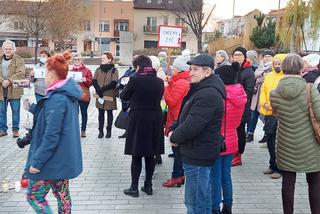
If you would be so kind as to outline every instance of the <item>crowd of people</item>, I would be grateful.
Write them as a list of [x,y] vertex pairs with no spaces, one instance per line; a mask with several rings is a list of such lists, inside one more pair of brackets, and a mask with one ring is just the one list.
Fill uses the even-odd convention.
[[[117,97],[122,101],[121,112],[125,113],[127,122],[124,132],[119,138],[126,138],[124,154],[132,156],[131,165],[131,183],[129,188],[124,190],[125,195],[139,197],[139,181],[141,172],[144,165],[146,177],[140,191],[153,196],[152,180],[156,164],[162,164],[166,136],[172,149],[173,164],[171,177],[163,183],[164,188],[169,188],[185,186],[185,203],[188,214],[232,214],[233,194],[231,168],[244,164],[242,157],[245,151],[246,144],[253,141],[257,123],[260,118],[264,124],[264,137],[258,142],[267,144],[269,155],[269,166],[262,172],[274,179],[282,178],[282,191],[283,213],[292,214],[294,210],[294,188],[297,173],[306,173],[309,190],[309,199],[312,214],[320,214],[320,147],[313,124],[320,119],[320,100],[319,87],[313,82],[320,82],[319,60],[320,55],[312,54],[302,57],[295,54],[280,54],[270,50],[262,51],[261,58],[256,51],[238,47],[231,53],[219,49],[214,56],[199,53],[192,58],[189,50],[184,50],[181,55],[171,61],[165,52],[160,52],[158,56],[139,55],[133,57],[132,66],[120,78],[111,52],[104,52],[101,57],[101,65],[92,73],[84,64],[81,54],[64,53],[51,55],[46,51],[41,51],[39,62],[27,78],[34,83],[36,103],[30,103],[27,99],[23,103],[23,107],[34,115],[29,152],[24,174],[29,180],[27,192],[27,200],[37,213],[52,213],[45,198],[50,189],[58,201],[59,213],[71,213],[71,199],[68,181],[80,175],[83,168],[82,163],[81,138],[85,138],[88,116],[88,108],[92,95],[95,100],[98,113],[98,138],[111,138],[114,117],[113,111],[117,109]],[[20,103],[22,88],[13,87],[13,81],[25,79],[25,66],[22,58],[15,54],[15,44],[11,41],[5,41],[2,46],[3,54],[0,61],[0,137],[8,135],[7,119],[7,107],[9,102],[12,110],[12,131],[14,139],[19,137]],[[36,74],[35,69],[45,69],[45,74],[41,79]],[[70,73],[81,73],[82,78],[78,79],[68,78]],[[106,136],[104,131],[105,123],[105,111],[107,111]],[[90,86],[94,87],[94,95],[90,94]],[[81,113],[81,127],[78,121]]]

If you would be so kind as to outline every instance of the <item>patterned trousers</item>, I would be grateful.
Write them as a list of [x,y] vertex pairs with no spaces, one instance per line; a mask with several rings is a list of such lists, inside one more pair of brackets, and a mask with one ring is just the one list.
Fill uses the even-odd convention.
[[63,180],[41,180],[35,181],[29,180],[29,183],[26,195],[28,203],[33,207],[37,214],[53,214],[53,213],[48,204],[45,198],[51,188],[52,192],[58,203],[58,214],[71,214],[71,199],[69,189],[69,182],[68,178]]

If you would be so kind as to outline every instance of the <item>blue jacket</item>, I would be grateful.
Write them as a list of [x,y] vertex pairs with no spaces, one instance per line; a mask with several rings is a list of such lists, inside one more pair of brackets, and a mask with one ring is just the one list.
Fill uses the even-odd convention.
[[[79,108],[78,101],[82,95],[82,91],[79,85],[72,79],[68,79],[66,83],[59,88],[49,92],[45,97],[39,100],[38,104],[30,107],[30,112],[34,113],[34,124],[32,132],[32,137],[25,171],[28,178],[32,180],[65,179],[71,179],[76,177],[83,171],[81,146],[80,137],[80,132],[78,114]],[[40,170],[40,173],[34,174],[30,174],[29,171],[30,165]]]

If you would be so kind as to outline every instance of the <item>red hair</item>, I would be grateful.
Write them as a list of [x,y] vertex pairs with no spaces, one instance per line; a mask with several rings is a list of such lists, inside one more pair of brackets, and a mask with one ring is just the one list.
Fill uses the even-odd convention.
[[48,58],[47,63],[47,68],[50,70],[54,70],[59,79],[66,79],[68,72],[68,62],[72,57],[72,56],[69,52],[65,52],[61,54],[56,54]]
[[110,52],[105,52],[101,55],[106,55],[109,60],[110,58],[112,63],[114,59],[114,58],[112,53]]

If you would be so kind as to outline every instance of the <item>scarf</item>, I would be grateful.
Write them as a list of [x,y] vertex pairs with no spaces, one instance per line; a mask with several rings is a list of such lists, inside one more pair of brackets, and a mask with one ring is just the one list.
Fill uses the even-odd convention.
[[107,72],[114,68],[116,66],[113,64],[101,64],[100,67],[101,71],[106,72]]
[[137,73],[139,75],[151,75],[156,76],[157,73],[156,70],[151,67],[144,67],[144,68],[139,70]]
[[230,65],[228,61],[225,59],[223,62],[219,63],[216,64],[215,69],[219,68],[225,65]]

